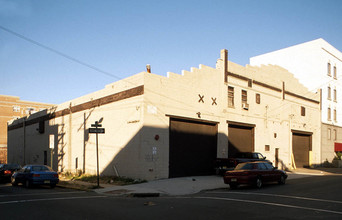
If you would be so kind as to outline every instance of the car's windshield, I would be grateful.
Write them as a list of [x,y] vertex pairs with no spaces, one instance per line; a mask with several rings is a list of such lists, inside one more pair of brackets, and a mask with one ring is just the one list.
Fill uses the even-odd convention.
[[252,153],[237,153],[237,158],[252,158]]
[[237,165],[235,169],[236,170],[252,170],[254,166],[254,164],[250,163],[241,163]]

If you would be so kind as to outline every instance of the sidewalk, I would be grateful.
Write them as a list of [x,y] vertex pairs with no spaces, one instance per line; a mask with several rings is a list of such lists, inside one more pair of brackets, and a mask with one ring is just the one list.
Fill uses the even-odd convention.
[[298,168],[295,170],[288,171],[287,173],[301,174],[316,175],[338,175],[342,174],[342,168],[328,168],[320,167],[318,168]]
[[107,188],[100,189],[96,189],[95,192],[100,193],[106,193],[114,195],[129,195],[138,197],[143,196],[148,196],[171,195],[176,196],[193,194],[201,191],[206,190],[222,188],[226,188],[229,186],[223,183],[223,177],[219,176],[198,176],[196,177],[184,177],[168,179],[157,180],[144,183],[140,184],[129,185],[123,186],[115,186]]
[[[68,188],[74,184],[76,187],[85,186],[89,190],[94,191],[98,193],[116,196],[127,196],[142,197],[163,196],[167,195],[172,196],[177,196],[194,194],[204,190],[208,190],[224,188],[228,188],[228,185],[224,184],[222,176],[197,176],[195,177],[184,177],[168,179],[157,180],[139,184],[126,185],[122,186],[118,186],[107,184],[100,184],[100,186],[104,188],[94,189],[94,184],[78,181],[74,181],[70,183]],[[295,170],[287,172],[288,176],[288,180],[309,177],[315,175],[323,176],[326,175],[342,175],[342,168],[324,168],[314,169],[300,168]]]

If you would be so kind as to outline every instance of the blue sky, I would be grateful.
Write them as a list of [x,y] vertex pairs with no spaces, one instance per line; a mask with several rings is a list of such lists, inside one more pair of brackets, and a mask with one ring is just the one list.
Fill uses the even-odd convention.
[[[167,72],[179,73],[202,64],[214,67],[222,48],[228,49],[230,61],[243,65],[248,64],[250,57],[319,38],[323,38],[342,52],[342,0],[241,0],[237,1],[223,0],[174,0],[170,1],[156,0],[125,0],[121,1],[111,0],[96,1],[92,0],[0,0],[0,94],[18,96],[23,100],[59,104],[101,89],[108,84],[135,74],[144,71],[146,64],[151,64],[153,73],[165,76]],[[76,60],[101,70],[100,72],[37,45],[33,41],[50,48]],[[20,35],[11,34],[3,28]]]

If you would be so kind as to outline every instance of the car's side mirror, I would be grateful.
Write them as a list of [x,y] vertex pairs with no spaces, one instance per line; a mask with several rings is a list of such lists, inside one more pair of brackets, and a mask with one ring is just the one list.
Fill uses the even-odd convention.
[[265,161],[266,157],[266,156],[264,156],[263,158]]

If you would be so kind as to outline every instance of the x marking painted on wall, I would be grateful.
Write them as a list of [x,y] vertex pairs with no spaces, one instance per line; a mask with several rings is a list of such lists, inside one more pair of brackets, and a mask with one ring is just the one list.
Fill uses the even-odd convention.
[[200,98],[198,102],[200,102],[204,103],[204,99],[203,101],[204,97],[204,94],[202,97],[199,93],[198,95],[199,97]]

